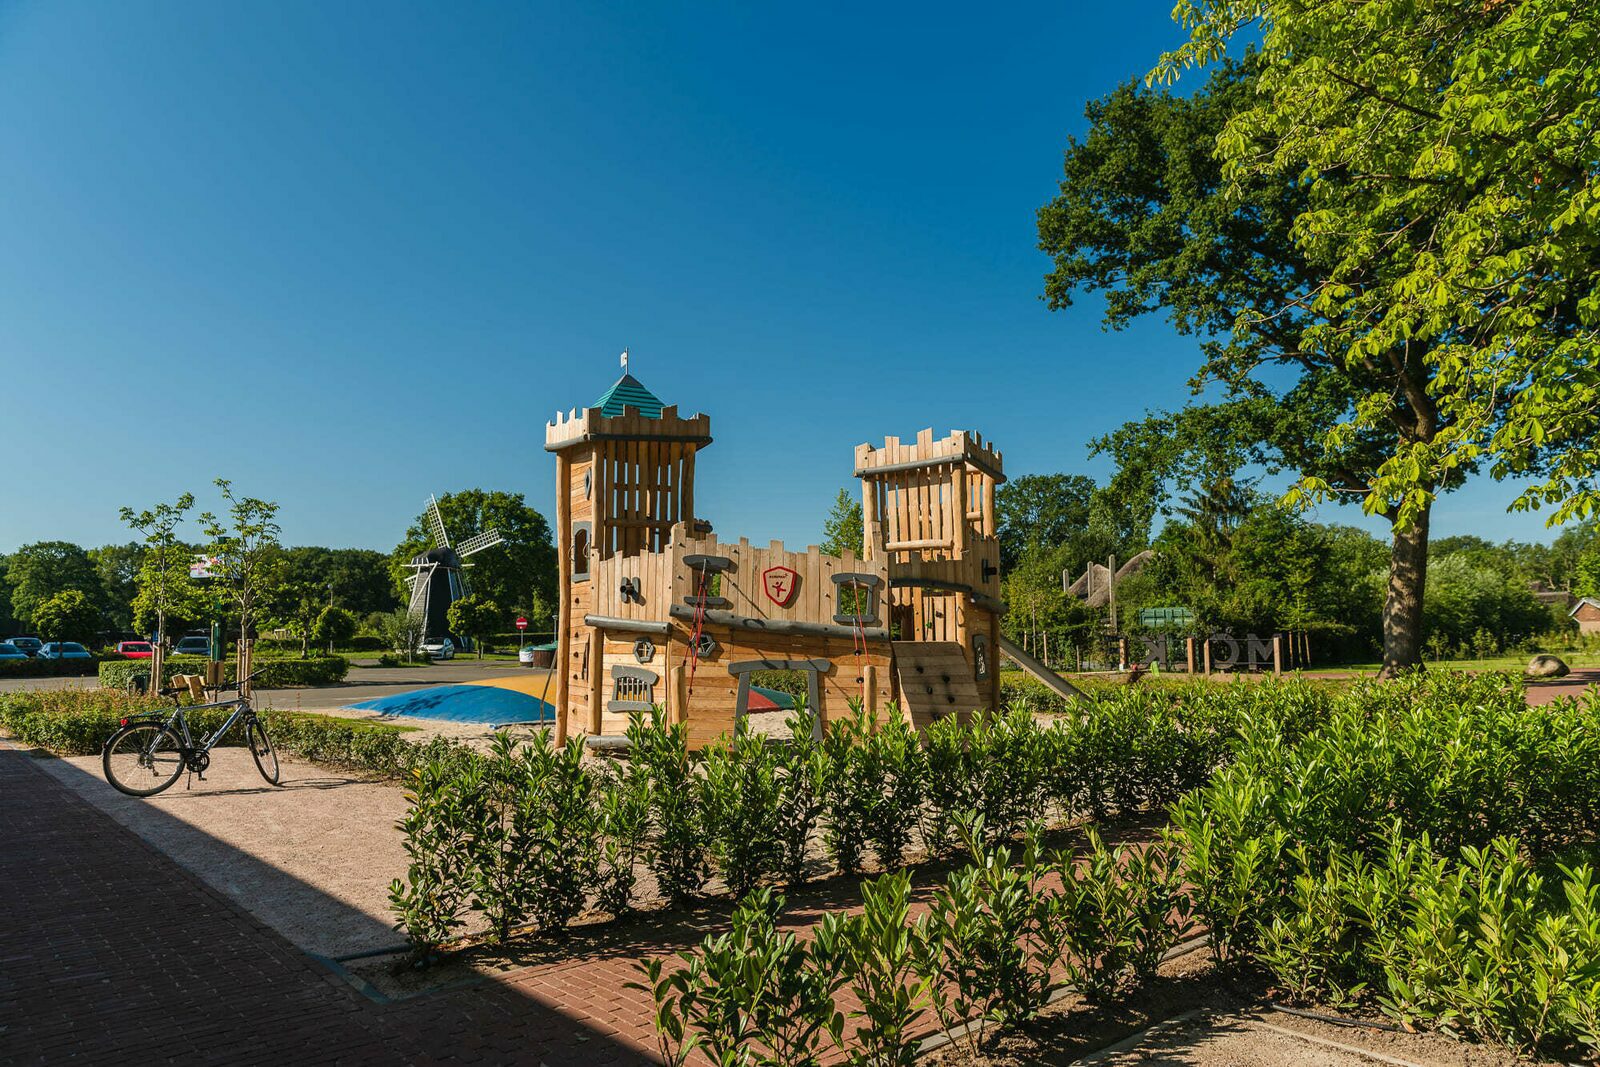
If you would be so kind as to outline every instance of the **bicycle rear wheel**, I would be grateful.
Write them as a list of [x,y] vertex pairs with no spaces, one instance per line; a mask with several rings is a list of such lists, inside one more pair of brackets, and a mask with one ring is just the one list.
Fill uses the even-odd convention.
[[275,751],[261,723],[257,720],[253,720],[248,724],[246,733],[247,743],[257,767],[263,778],[270,784],[276,785],[280,784],[280,769]]
[[157,722],[133,722],[117,731],[107,743],[102,760],[106,780],[116,789],[126,794],[139,797],[153,796],[171,786],[183,772],[185,764],[179,735]]

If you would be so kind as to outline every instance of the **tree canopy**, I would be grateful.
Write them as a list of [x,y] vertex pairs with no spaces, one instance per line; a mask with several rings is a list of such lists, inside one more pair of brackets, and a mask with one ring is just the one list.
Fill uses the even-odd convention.
[[100,575],[86,551],[78,545],[62,541],[46,541],[23,546],[8,559],[7,580],[11,588],[11,609],[19,622],[36,627],[35,612],[44,602],[60,593],[71,590],[81,592],[98,610],[100,593]]
[[[443,495],[436,500],[448,534],[455,543],[491,528],[499,530],[506,543],[471,556],[467,580],[473,593],[515,611],[532,612],[536,603],[553,604],[556,600],[557,562],[549,525],[539,512],[526,504],[523,495],[475,488]],[[391,572],[398,595],[408,595],[406,563],[433,546],[426,532],[426,514],[422,511],[406,532],[404,540],[390,554]]]
[[[1040,246],[1055,259],[1044,290],[1051,307],[1067,307],[1078,290],[1103,292],[1112,328],[1156,311],[1199,341],[1201,364],[1191,384],[1205,401],[1178,413],[1156,413],[1096,443],[1120,461],[1119,479],[1171,482],[1183,475],[1229,473],[1251,462],[1298,475],[1290,500],[1347,499],[1393,522],[1395,532],[1384,624],[1386,664],[1393,669],[1419,660],[1431,501],[1483,465],[1497,476],[1539,471],[1546,479],[1516,499],[1519,507],[1559,501],[1558,518],[1586,510],[1594,462],[1591,413],[1600,407],[1600,380],[1592,363],[1594,243],[1570,214],[1589,212],[1594,72],[1567,77],[1575,45],[1521,58],[1563,82],[1534,95],[1549,112],[1496,112],[1481,98],[1446,107],[1466,67],[1513,58],[1505,40],[1533,38],[1501,25],[1509,6],[1375,2],[1345,7],[1185,0],[1196,40],[1162,70],[1219,58],[1223,44],[1245,22],[1261,17],[1268,27],[1262,53],[1219,63],[1192,97],[1127,85],[1089,107],[1090,133],[1069,143],[1060,195],[1039,213]],[[1553,139],[1543,170],[1490,129],[1513,113],[1531,122],[1511,140]],[[1494,74],[1486,67],[1466,80],[1486,93]],[[1491,92],[1508,109],[1505,85]],[[1451,132],[1470,118],[1479,128]]]
[[840,489],[832,507],[824,521],[822,542],[819,547],[823,553],[841,557],[847,550],[860,556],[863,550],[864,534],[864,524],[862,503],[858,497],[847,489]]

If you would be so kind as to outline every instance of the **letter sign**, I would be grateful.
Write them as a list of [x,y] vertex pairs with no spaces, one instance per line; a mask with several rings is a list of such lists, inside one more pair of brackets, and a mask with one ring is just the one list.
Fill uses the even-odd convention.
[[785,566],[775,566],[763,571],[763,588],[769,599],[779,606],[787,606],[792,600],[796,591],[799,577],[797,572]]

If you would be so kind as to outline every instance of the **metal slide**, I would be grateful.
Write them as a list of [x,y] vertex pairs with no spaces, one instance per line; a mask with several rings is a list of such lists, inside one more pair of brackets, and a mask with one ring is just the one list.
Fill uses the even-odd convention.
[[1002,635],[999,640],[1000,651],[1024,670],[1066,699],[1086,699],[1086,695],[1047,667],[1043,663],[1009,639]]

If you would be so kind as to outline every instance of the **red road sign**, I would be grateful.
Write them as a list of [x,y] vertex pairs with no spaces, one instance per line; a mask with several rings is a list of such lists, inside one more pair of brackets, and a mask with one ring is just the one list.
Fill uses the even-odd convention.
[[528,620],[524,617],[518,617],[515,621],[515,625],[518,630],[525,630],[528,625]]

